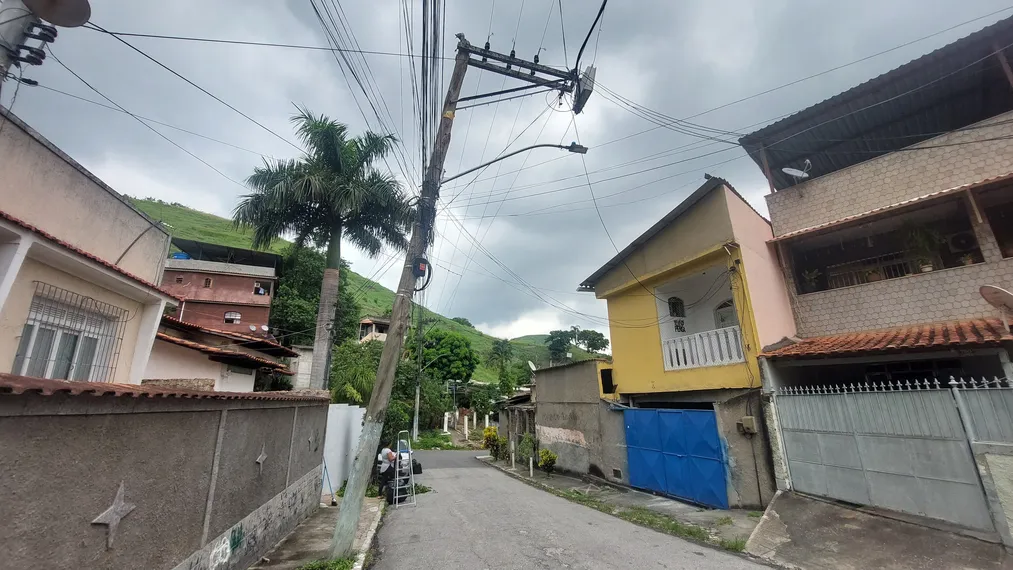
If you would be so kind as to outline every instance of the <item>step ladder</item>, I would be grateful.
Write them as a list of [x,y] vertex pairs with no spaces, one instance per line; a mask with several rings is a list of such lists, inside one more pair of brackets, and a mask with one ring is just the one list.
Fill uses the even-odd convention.
[[[393,483],[393,503],[396,508],[403,506],[416,506],[416,500],[412,450],[411,445],[411,438],[408,430],[403,430],[397,433],[396,468],[395,477]],[[407,460],[402,456],[402,452],[407,452]]]

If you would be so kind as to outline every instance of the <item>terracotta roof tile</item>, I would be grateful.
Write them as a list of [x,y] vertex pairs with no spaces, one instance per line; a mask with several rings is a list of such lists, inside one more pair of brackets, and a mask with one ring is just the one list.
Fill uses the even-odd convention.
[[3,211],[0,211],[0,217],[40,236],[70,251],[97,263],[144,286],[150,290],[171,298],[182,301],[183,299],[166,291],[142,278],[124,270],[118,266],[68,243],[45,231],[19,219]]
[[246,393],[201,391],[180,389],[159,386],[54,380],[12,375],[0,372],[0,395],[9,394],[37,393],[47,396],[62,393],[78,396],[87,394],[96,396],[109,395],[124,397],[215,399],[222,400],[277,400],[327,402],[329,396],[302,392],[250,392]]
[[157,339],[191,349],[199,351],[205,354],[239,359],[273,369],[279,373],[287,375],[295,374],[283,364],[264,358],[237,351],[229,350],[199,343],[160,333],[156,333]]
[[997,346],[1004,341],[1013,341],[1013,336],[998,319],[974,319],[968,320],[923,324],[871,331],[807,338],[796,343],[763,353],[766,358],[782,358],[845,355],[872,352],[887,352],[926,348],[969,346]]
[[162,319],[163,323],[167,323],[171,327],[196,331],[221,336],[235,340],[243,340],[247,341],[251,344],[265,344],[270,346],[270,348],[283,353],[284,356],[295,357],[301,356],[300,354],[287,347],[269,339],[235,332],[211,328],[181,320],[168,315],[163,315]]

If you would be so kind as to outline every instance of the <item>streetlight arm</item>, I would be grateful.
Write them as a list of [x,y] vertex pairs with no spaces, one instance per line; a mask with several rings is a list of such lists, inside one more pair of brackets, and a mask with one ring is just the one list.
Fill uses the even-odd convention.
[[588,148],[572,142],[570,145],[564,145],[545,143],[547,144],[538,144],[519,149],[510,153],[506,154],[450,177],[442,179],[440,183],[444,184],[461,177],[518,154],[537,148],[557,148],[580,154],[586,154]]

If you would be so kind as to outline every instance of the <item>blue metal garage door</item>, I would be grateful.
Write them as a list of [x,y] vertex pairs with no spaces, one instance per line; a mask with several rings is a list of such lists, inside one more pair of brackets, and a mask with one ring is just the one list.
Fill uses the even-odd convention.
[[717,429],[715,412],[702,410],[628,409],[624,413],[630,482],[632,486],[718,508],[728,508],[724,455]]

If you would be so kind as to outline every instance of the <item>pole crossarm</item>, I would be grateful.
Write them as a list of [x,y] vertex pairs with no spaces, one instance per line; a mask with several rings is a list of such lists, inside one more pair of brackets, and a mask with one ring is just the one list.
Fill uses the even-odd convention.
[[531,62],[508,55],[499,53],[491,50],[469,45],[465,48],[468,53],[501,62],[560,79],[567,80],[571,80],[575,79],[576,75],[574,71],[557,69],[537,63]]
[[[505,67],[488,62],[484,62],[479,60],[471,59],[468,63],[470,66],[531,83],[537,86],[547,86],[559,83],[559,80],[548,79],[520,71],[516,69],[509,69]],[[568,92],[573,90],[573,81],[565,81],[560,88],[560,90]]]

